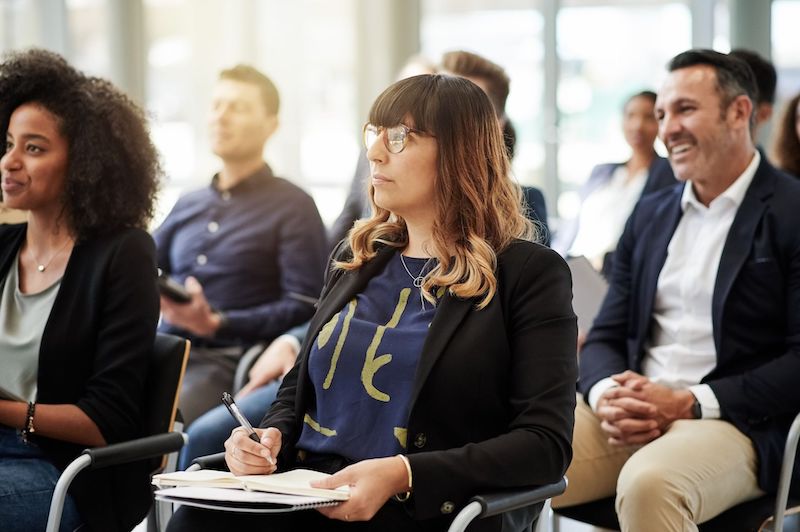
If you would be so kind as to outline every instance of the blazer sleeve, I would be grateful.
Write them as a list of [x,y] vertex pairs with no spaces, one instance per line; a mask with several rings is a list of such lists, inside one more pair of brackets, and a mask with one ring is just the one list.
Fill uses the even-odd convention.
[[116,242],[105,272],[100,273],[104,283],[103,292],[104,298],[100,308],[100,319],[97,325],[96,348],[92,373],[77,404],[96,424],[109,444],[138,436],[141,430],[141,399],[144,395],[145,378],[149,367],[159,310],[156,282],[155,251],[152,239],[144,231],[128,230]]
[[[475,390],[476,394],[502,394],[507,411],[496,416],[509,420],[496,436],[448,449],[414,452],[408,455],[413,475],[413,513],[418,520],[441,516],[442,501],[452,501],[458,508],[479,491],[554,483],[564,475],[572,456],[571,442],[574,423],[577,325],[571,304],[571,277],[567,265],[555,252],[536,246],[539,251],[531,254],[524,262],[516,282],[504,288],[509,295],[505,315],[506,330],[484,331],[487,338],[493,338],[488,346],[474,346],[488,356],[495,356],[492,347],[506,342],[510,349],[507,388]],[[475,415],[475,425],[496,422],[484,418],[488,413]],[[474,430],[464,426],[462,434],[467,441]],[[458,398],[442,398],[442,401],[458,401]]]

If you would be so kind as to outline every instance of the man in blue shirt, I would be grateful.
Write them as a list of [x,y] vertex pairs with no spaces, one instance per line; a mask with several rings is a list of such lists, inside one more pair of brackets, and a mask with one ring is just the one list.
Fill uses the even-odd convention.
[[215,88],[210,116],[210,141],[213,152],[222,159],[222,170],[214,176],[211,185],[183,196],[154,235],[157,244],[159,267],[185,286],[191,297],[189,303],[180,303],[161,295],[162,322],[160,330],[188,337],[193,344],[180,399],[180,407],[187,424],[219,402],[222,391],[231,390],[236,366],[244,348],[258,341],[270,341],[289,329],[309,319],[314,311],[313,305],[321,288],[326,254],[325,230],[313,199],[298,187],[274,175],[263,159],[263,147],[278,126],[279,96],[274,84],[264,75],[251,67],[240,65],[221,73]]

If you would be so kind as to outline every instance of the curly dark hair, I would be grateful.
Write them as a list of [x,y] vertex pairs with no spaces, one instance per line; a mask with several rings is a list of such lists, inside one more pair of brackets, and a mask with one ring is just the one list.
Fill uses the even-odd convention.
[[787,103],[781,116],[773,148],[773,156],[777,166],[783,170],[800,178],[800,139],[798,136],[796,125],[798,104],[800,104],[800,92]]
[[109,232],[125,227],[145,228],[153,215],[155,200],[162,174],[158,154],[150,139],[145,115],[141,108],[108,81],[85,75],[69,65],[65,59],[55,53],[39,49],[6,54],[0,64],[0,129],[5,138],[12,112],[25,103],[36,103],[57,117],[61,132],[68,144],[68,160],[62,214],[78,238]]

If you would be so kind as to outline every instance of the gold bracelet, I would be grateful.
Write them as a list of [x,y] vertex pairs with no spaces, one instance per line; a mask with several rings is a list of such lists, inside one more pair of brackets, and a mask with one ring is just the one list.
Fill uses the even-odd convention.
[[410,498],[413,487],[413,483],[412,472],[409,460],[405,455],[399,454],[395,456],[400,458],[403,462],[406,468],[407,473],[408,477],[408,489],[405,493],[399,494],[395,494],[394,498],[398,501],[402,502],[406,501]]

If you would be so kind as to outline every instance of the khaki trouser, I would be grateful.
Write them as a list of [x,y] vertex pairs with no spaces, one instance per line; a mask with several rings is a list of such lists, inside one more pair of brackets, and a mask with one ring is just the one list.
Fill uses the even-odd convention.
[[720,420],[682,420],[674,422],[664,435],[643,446],[617,447],[608,444],[607,437],[600,428],[600,421],[579,394],[576,412],[576,422],[573,443],[574,457],[567,474],[569,485],[566,493],[552,500],[553,508],[569,506],[616,495],[616,509],[622,531],[697,531],[696,523],[706,522],[731,506],[764,495],[757,485],[756,469],[757,461],[752,442],[731,424]]

